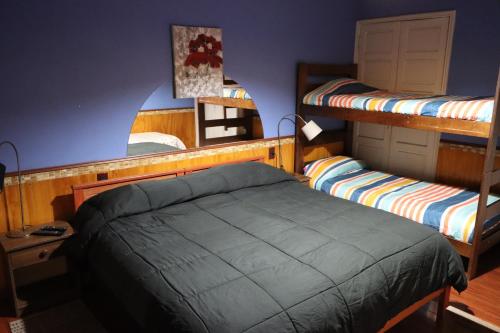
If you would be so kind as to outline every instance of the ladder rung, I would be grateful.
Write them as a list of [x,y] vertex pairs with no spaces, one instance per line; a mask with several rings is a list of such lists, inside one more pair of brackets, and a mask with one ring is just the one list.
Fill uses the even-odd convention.
[[500,183],[500,169],[492,172],[490,178],[490,186],[496,185],[496,184]]
[[500,200],[496,202],[488,206],[487,205],[486,214],[486,220],[488,220],[497,215],[500,214]]

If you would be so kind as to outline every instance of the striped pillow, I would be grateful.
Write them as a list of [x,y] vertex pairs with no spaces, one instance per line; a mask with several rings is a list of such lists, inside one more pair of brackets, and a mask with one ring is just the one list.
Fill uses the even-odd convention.
[[342,174],[366,168],[366,164],[362,161],[352,159],[351,157],[341,156],[335,156],[326,158],[315,161],[307,165],[304,169],[304,175],[310,177],[310,187],[315,189],[320,190],[324,181]]
[[378,89],[368,86],[354,79],[346,78],[337,78],[324,84],[305,95],[303,101],[304,104],[317,105],[327,105],[328,98],[332,96],[338,95],[351,94],[361,94],[378,90]]

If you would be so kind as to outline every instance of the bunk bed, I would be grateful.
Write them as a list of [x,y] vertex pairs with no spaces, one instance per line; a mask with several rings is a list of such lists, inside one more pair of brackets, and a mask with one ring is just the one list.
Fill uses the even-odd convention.
[[[499,221],[485,231],[483,227],[485,223],[500,214],[500,200],[488,205],[488,199],[491,187],[500,183],[500,170],[495,169],[496,144],[500,131],[500,126],[497,117],[499,107],[500,74],[497,84],[496,93],[491,113],[483,117],[482,121],[477,121],[477,114],[473,117],[463,116],[468,112],[460,112],[460,117],[455,114],[429,116],[414,114],[395,113],[391,111],[374,108],[367,110],[353,106],[353,103],[339,103],[337,98],[325,98],[321,101],[313,102],[310,95],[304,99],[308,94],[337,77],[356,79],[358,67],[354,64],[343,65],[327,64],[311,64],[301,63],[298,67],[297,92],[297,114],[305,118],[309,116],[330,117],[346,121],[345,127],[338,136],[344,140],[344,150],[347,155],[351,155],[352,122],[356,121],[380,124],[484,138],[488,139],[487,143],[481,180],[473,235],[471,241],[460,241],[451,237],[447,237],[459,254],[469,259],[467,275],[471,280],[476,274],[479,255],[483,253],[500,241],[500,225]],[[307,142],[300,130],[296,129],[295,140],[295,172],[302,173],[305,163],[312,161],[304,161],[304,148],[308,145],[315,144]],[[360,96],[365,98],[365,106],[370,103],[366,101],[366,95],[381,95],[372,97],[386,98],[383,92],[371,91],[367,89],[361,92]],[[462,104],[459,109],[465,110],[468,104]],[[437,96],[425,96],[424,98],[437,98]],[[393,98],[405,98],[400,95]]]
[[[255,134],[256,130],[254,120],[258,116],[256,106],[249,94],[234,81],[225,79],[223,90],[223,97],[200,97],[196,99],[196,103],[198,115],[199,147],[214,144],[218,144],[238,141],[249,140],[257,138]],[[214,138],[207,138],[206,133],[206,127],[224,126],[226,129],[230,127],[244,127],[244,133],[231,136],[218,137]],[[223,106],[224,111],[222,119],[206,120],[206,104]],[[226,108],[237,108],[243,112],[243,116],[236,118],[227,118]]]

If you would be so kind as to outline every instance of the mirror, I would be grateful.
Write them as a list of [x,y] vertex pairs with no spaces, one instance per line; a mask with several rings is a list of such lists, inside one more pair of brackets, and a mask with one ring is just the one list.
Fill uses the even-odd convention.
[[184,108],[145,110],[139,111],[132,126],[128,142],[127,156],[132,156],[179,151],[218,144],[238,142],[263,138],[263,130],[261,120],[255,104],[249,93],[235,81],[228,77],[224,77],[223,97],[202,97],[194,100],[195,108]]

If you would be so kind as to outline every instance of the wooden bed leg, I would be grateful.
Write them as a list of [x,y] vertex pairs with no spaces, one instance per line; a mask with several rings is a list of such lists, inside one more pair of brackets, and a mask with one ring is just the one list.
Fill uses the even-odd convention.
[[478,202],[478,208],[474,228],[474,232],[467,274],[469,280],[473,279],[476,275],[478,258],[481,251],[481,245],[483,233],[484,222],[498,214],[499,208],[497,203],[488,206],[488,196],[492,187],[500,182],[500,169],[495,169],[495,163],[497,148],[497,143],[500,132],[500,122],[497,118],[500,112],[500,70],[499,72],[497,82],[494,106],[490,127],[490,131],[484,157],[483,172],[481,178],[480,192]]
[[466,274],[468,279],[471,280],[475,278],[476,276],[478,263],[479,257],[477,254],[478,253],[472,253],[472,254],[469,259],[467,270]]
[[353,151],[352,147],[353,139],[353,132],[354,122],[350,121],[346,121],[345,131],[346,129],[346,131],[344,139],[344,153],[348,156],[353,156]]
[[447,306],[448,307],[449,303],[449,299],[451,288],[452,287],[448,286],[444,289],[444,291],[439,297],[438,301],[438,305],[436,317],[436,325],[438,329],[438,332],[442,332],[444,328],[444,317]]

